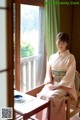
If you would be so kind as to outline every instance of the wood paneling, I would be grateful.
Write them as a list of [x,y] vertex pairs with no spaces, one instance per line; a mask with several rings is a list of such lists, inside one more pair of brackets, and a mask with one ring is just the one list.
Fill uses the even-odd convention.
[[77,69],[80,73],[80,13],[79,15],[80,11],[80,5],[75,5],[74,8],[73,20],[73,24],[72,35],[72,47],[71,52],[75,55],[77,67]]
[[69,5],[61,5],[60,8],[60,30],[61,32],[65,32],[68,33],[70,40],[71,41],[72,28],[73,24],[72,26],[73,22],[73,6]]
[[[72,54],[73,53],[74,54],[76,61],[77,70],[80,72],[80,54],[79,56],[80,52],[80,13],[79,15],[80,11],[80,4],[78,5],[61,5],[60,8],[60,31],[67,32],[69,35],[71,42],[70,50]],[[67,0],[60,0],[65,2]],[[76,0],[72,0],[75,2],[76,2]]]

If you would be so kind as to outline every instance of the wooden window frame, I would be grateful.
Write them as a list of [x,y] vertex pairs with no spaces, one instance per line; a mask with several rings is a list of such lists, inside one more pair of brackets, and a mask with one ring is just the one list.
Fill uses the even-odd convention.
[[[33,5],[40,6],[44,6],[44,0],[20,0],[20,4],[24,4]],[[19,3],[18,0],[13,0],[14,3]]]
[[45,0],[12,0],[14,1],[12,2],[16,4],[16,20],[15,18],[16,24],[16,28],[15,32],[16,30],[15,34],[16,38],[15,36],[16,51],[16,57],[15,55],[16,62],[15,67],[16,65],[15,69],[15,72],[16,76],[15,74],[16,78],[15,76],[16,80],[16,89],[20,91],[20,5],[22,4],[33,5],[40,6],[44,6],[44,2],[43,1]]

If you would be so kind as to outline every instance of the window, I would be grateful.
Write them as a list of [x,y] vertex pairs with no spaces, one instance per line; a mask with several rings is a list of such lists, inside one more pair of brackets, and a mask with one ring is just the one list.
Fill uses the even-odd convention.
[[[17,11],[14,12],[15,16],[14,14],[15,21],[14,19],[14,32],[15,54],[15,87],[19,90],[25,92],[36,87],[37,86],[43,83],[44,79],[44,60],[44,8],[39,6],[29,5],[20,4],[20,8],[19,10],[19,6],[15,6],[14,9],[17,7]],[[20,9],[20,14],[19,12]],[[20,15],[20,20],[19,18]],[[19,26],[20,23],[20,28]],[[20,70],[19,68],[20,66]]]
[[21,57],[26,57],[38,54],[39,50],[38,51],[39,47],[38,48],[39,44],[38,46],[39,43],[39,33],[40,25],[39,10],[39,6],[27,5],[21,5],[21,35],[20,33],[21,37]]
[[[43,54],[42,56],[43,52],[42,54],[43,51],[40,50],[40,46],[41,46],[43,50],[42,42],[44,45],[44,40],[42,37],[43,43],[41,40],[40,42],[41,38],[40,36],[42,35],[43,29],[42,31],[40,30],[44,28],[41,28],[41,22],[44,22],[41,19],[42,16],[41,15],[42,10],[39,6],[27,5],[21,5],[21,35],[20,33],[21,37],[21,45],[20,43],[21,47],[20,46],[21,53],[20,51],[21,59],[21,79],[20,77],[21,83],[20,82],[21,86],[21,90],[25,92],[28,90],[29,90],[35,87],[41,83],[42,83],[41,80],[42,72],[40,75],[39,72],[40,72],[39,68],[39,64],[41,64],[41,70],[43,65],[42,59],[43,61]],[[41,41],[41,45],[40,43]]]

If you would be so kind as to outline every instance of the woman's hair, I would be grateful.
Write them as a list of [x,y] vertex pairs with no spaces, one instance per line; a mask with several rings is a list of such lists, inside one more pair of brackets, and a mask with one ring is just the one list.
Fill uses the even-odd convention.
[[64,32],[61,32],[57,35],[56,40],[58,39],[63,42],[67,42],[69,45],[69,38],[68,34]]

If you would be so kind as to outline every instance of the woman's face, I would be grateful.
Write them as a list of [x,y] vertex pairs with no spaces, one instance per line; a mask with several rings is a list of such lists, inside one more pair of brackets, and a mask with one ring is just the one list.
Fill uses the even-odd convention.
[[68,45],[67,42],[60,41],[58,38],[56,42],[57,47],[60,52],[64,52],[66,49]]

